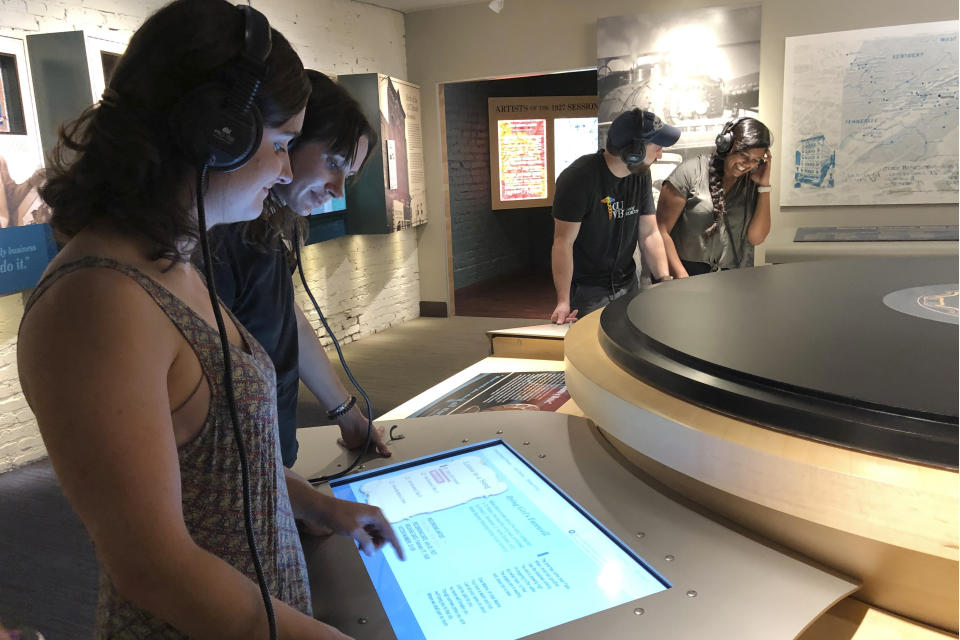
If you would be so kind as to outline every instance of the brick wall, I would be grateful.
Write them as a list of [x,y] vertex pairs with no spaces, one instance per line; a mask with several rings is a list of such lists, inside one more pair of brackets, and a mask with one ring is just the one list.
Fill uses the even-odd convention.
[[[347,342],[419,316],[419,276],[415,229],[411,229],[385,236],[352,236],[305,247],[303,258],[309,284],[338,337]],[[403,14],[350,0],[260,0],[254,3],[291,42],[307,66],[331,74],[381,72],[405,79],[406,73]],[[46,2],[39,0],[0,0],[0,35],[22,38],[28,34],[82,29],[104,39],[125,42],[150,13],[166,3],[155,0],[74,0],[70,2]],[[20,293],[0,297],[0,473],[47,455],[32,415],[23,398],[16,371],[16,334],[24,305]],[[297,297],[312,323],[324,334],[309,301],[297,285]]]
[[503,80],[450,83],[444,85],[444,94],[454,276],[454,289],[460,288],[498,276],[521,272],[549,271],[553,224],[548,207],[492,211],[490,189],[491,188],[488,107],[487,98],[493,97],[572,95],[596,95],[596,71],[585,71]]

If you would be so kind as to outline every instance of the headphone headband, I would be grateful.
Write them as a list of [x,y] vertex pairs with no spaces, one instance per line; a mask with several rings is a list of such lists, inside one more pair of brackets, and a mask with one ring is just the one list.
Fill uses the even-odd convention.
[[726,123],[715,139],[716,150],[719,155],[726,155],[732,149],[734,138],[733,129],[744,120],[751,119],[751,116],[740,116]]
[[261,141],[263,126],[260,112],[254,102],[262,82],[266,75],[266,60],[271,50],[271,28],[264,14],[248,6],[238,4],[237,8],[243,16],[243,45],[240,55],[226,63],[218,79],[200,85],[180,100],[171,113],[171,127],[181,146],[199,165],[206,164],[211,169],[227,172],[243,166],[255,153]]

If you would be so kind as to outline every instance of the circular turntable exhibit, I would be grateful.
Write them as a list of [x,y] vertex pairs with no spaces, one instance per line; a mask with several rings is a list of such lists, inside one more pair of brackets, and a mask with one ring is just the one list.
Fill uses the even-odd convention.
[[907,618],[956,632],[958,587],[957,258],[870,259],[786,264],[710,274],[666,283],[614,303],[572,325],[565,338],[565,369],[570,395],[628,460],[673,491],[758,534],[862,582],[856,598]]

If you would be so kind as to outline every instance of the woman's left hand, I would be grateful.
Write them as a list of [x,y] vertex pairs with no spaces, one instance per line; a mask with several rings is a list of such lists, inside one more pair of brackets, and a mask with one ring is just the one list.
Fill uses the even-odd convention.
[[770,179],[772,159],[772,155],[768,150],[764,155],[761,164],[754,169],[750,174],[751,179],[757,184],[761,186],[770,186]]

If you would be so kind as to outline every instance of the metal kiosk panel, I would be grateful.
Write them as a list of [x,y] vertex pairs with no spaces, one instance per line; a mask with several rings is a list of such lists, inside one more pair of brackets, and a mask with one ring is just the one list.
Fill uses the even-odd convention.
[[[596,429],[583,419],[563,415],[507,412],[398,420],[379,423],[401,439],[391,440],[392,458],[368,460],[359,473],[479,442],[501,439],[671,584],[669,589],[535,633],[528,637],[557,640],[591,637],[618,638],[793,639],[824,611],[854,590],[856,585],[742,536],[665,497],[633,474]],[[324,539],[304,538],[304,549],[310,571],[315,615],[351,635],[374,640],[396,638],[354,544],[346,538],[336,536]],[[293,470],[308,477],[332,473],[349,464],[350,457],[335,444],[337,428],[300,429],[300,458]],[[471,554],[470,540],[463,540],[463,554]]]

